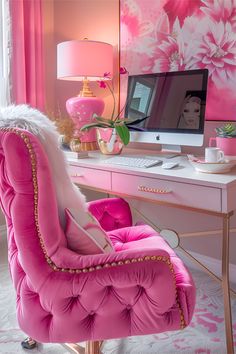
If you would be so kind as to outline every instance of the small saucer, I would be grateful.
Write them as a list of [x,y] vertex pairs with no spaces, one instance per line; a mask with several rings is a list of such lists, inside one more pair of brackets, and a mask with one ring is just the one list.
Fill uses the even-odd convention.
[[221,162],[215,163],[209,163],[202,159],[203,160],[192,157],[189,157],[189,161],[196,171],[206,173],[226,173],[230,171],[236,164],[236,160],[226,160]]

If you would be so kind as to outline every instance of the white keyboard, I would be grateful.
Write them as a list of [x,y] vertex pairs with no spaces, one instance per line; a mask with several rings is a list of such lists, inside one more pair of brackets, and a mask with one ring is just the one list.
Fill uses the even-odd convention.
[[162,160],[156,159],[134,157],[115,156],[108,159],[104,160],[104,163],[111,164],[126,166],[131,167],[144,168],[148,168],[162,163]]

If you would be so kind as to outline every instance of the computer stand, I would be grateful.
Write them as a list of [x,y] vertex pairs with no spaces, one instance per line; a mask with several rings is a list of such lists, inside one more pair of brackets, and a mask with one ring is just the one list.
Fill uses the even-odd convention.
[[162,148],[161,149],[159,154],[159,152],[156,154],[155,155],[159,157],[163,157],[168,159],[171,158],[178,156],[181,154],[181,147],[182,146],[178,145],[162,144]]

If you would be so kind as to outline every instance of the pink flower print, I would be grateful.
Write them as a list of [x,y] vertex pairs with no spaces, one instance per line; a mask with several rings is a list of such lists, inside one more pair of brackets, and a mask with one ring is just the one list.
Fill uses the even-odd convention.
[[201,23],[201,37],[195,47],[196,53],[193,55],[195,64],[198,68],[207,68],[209,71],[209,75],[216,86],[220,88],[231,85],[235,87],[236,73],[236,37],[232,30],[230,23],[224,23],[221,21],[218,23],[210,21],[210,23],[207,18]]
[[174,339],[173,342],[174,346],[176,349],[176,351],[181,350],[191,349],[191,345],[190,347],[189,342],[187,339],[183,338],[182,339],[178,338],[176,339]]
[[136,48],[136,52],[137,51],[140,52],[140,49],[144,51],[147,48],[142,48],[137,49],[140,41],[140,37],[146,38],[147,37],[149,38],[148,42],[151,42],[149,37],[153,30],[153,26],[152,21],[148,19],[144,21],[142,19],[143,14],[142,7],[142,3],[138,4],[135,0],[123,0],[121,8],[121,16],[120,20],[121,24],[121,47],[125,49],[129,47]]
[[166,39],[167,36],[170,35],[170,26],[169,19],[166,13],[164,12],[157,18],[156,25],[156,40],[159,42]]
[[214,342],[219,343],[221,342],[221,339],[219,337],[216,337],[212,338],[213,343]]
[[127,30],[133,38],[139,35],[139,30],[140,20],[141,14],[137,4],[133,2],[123,1],[122,7],[121,10],[121,22],[123,26],[127,27]]
[[178,18],[181,24],[182,25],[186,17],[189,17],[199,11],[200,3],[201,5],[201,0],[190,0],[192,1],[186,0],[169,0],[164,7],[164,9],[166,12],[169,18],[172,23],[174,22],[175,18]]
[[183,58],[182,54],[180,50],[180,47],[176,39],[175,39],[170,36],[168,36],[166,40],[162,41],[158,48],[157,49],[154,57],[150,59],[150,62],[152,62],[151,67],[152,72],[162,72],[183,70],[184,68],[183,62]]
[[217,326],[224,321],[224,319],[216,315],[214,315],[206,309],[197,309],[199,308],[195,309],[195,323],[199,325],[205,327],[208,333],[212,333],[217,332]]
[[167,16],[163,15],[157,23],[156,32],[157,41],[161,42],[155,52],[155,55],[149,61],[151,64],[151,71],[171,71],[191,69],[193,62],[192,58],[193,54],[193,49],[194,39],[196,31],[196,27],[199,21],[195,18],[192,17],[185,20],[182,28],[177,17],[175,21],[171,27]]
[[217,22],[223,21],[224,22],[229,22],[234,30],[236,29],[236,2],[233,0],[232,1],[226,0],[202,0],[203,5],[206,5],[201,7],[200,6],[201,11],[206,15],[210,17]]

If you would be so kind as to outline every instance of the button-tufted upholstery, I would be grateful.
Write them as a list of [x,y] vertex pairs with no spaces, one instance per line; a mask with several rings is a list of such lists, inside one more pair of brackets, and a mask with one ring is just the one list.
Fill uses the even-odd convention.
[[56,198],[47,157],[38,139],[31,133],[18,129],[0,129],[0,194],[1,206],[6,218],[8,233],[9,261],[11,274],[17,296],[17,314],[20,327],[28,335],[41,342],[77,342],[89,340],[98,340],[148,334],[181,329],[188,325],[192,317],[195,303],[195,288],[190,274],[182,262],[159,235],[148,225],[131,226],[132,218],[128,204],[124,200],[117,198],[100,200],[89,203],[89,209],[108,233],[116,251],[109,254],[80,255],[67,248],[67,241],[59,222]]

